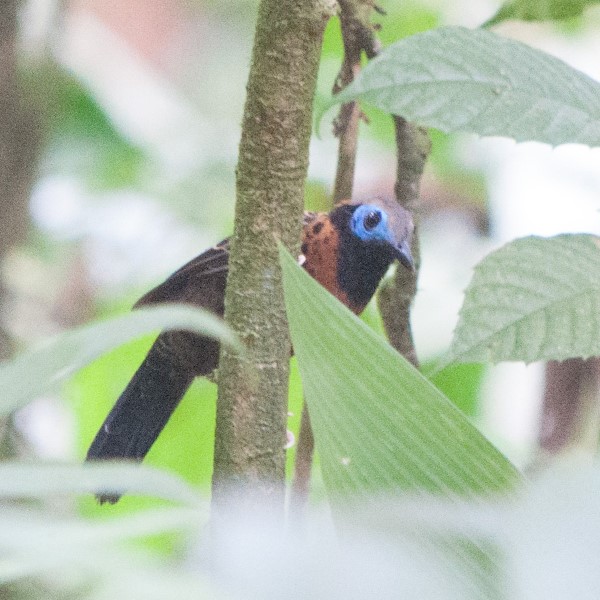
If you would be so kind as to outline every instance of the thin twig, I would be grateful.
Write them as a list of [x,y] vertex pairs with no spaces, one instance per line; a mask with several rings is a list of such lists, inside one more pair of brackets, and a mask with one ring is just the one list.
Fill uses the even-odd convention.
[[[339,1],[341,9],[340,19],[344,49],[344,59],[339,73],[333,87],[333,93],[336,94],[352,82],[360,71],[362,51],[370,59],[377,55],[380,45],[369,22],[370,10],[365,10],[369,5],[352,3],[347,0]],[[338,115],[334,122],[334,135],[339,138],[338,160],[333,197],[335,203],[352,196],[356,157],[359,121],[365,118],[357,101],[342,104]]]
[[295,461],[295,468],[290,500],[290,513],[298,523],[303,518],[310,490],[310,481],[312,464],[314,449],[314,439],[306,402],[303,406],[296,454]]
[[[357,101],[342,105],[340,112],[334,124],[334,133],[339,138],[338,159],[333,197],[334,203],[351,197],[352,193],[356,159],[358,128],[361,112]],[[360,65],[353,67],[356,74],[360,68]]]
[[[419,239],[417,226],[412,242],[412,251],[415,262],[415,271],[411,272],[405,269],[397,269],[395,277],[385,283],[380,290],[377,298],[379,307],[390,344],[414,365],[418,367],[418,360],[412,336],[410,321],[410,308],[415,295],[420,261]],[[398,116],[394,116],[397,152],[397,178],[395,186],[395,194],[398,202],[413,213],[413,217],[417,224],[420,182],[426,159],[430,150],[430,142],[426,130],[410,123]]]

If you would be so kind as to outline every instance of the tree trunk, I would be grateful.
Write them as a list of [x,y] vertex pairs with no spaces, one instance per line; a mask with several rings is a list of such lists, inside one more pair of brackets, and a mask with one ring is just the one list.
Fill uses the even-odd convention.
[[243,121],[237,171],[236,214],[225,303],[225,319],[246,345],[247,353],[242,357],[223,347],[220,359],[212,507],[220,508],[233,484],[235,493],[244,491],[245,504],[254,507],[274,506],[283,513],[288,380],[290,346],[283,296],[277,246],[279,240],[293,252],[298,253],[312,118],[312,106],[324,28],[335,6],[322,1],[262,0],[259,11]]
[[[37,164],[36,160],[41,140],[41,134],[37,112],[33,107],[34,99],[25,95],[21,88],[18,70],[17,48],[18,44],[18,0],[3,0],[0,4],[0,265],[9,249],[25,240],[29,221],[28,202]],[[24,443],[13,425],[11,417],[0,420],[0,457],[4,459],[20,454]],[[11,357],[13,347],[12,340],[5,327],[4,314],[7,304],[7,292],[4,284],[0,279],[0,361]]]

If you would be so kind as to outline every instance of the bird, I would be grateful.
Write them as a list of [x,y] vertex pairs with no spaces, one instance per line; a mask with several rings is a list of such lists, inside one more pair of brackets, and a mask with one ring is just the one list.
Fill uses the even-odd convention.
[[[394,200],[379,197],[361,201],[345,200],[335,205],[329,213],[304,212],[301,251],[298,262],[308,273],[355,314],[360,314],[372,298],[382,278],[396,259],[406,269],[415,270],[410,248],[414,227],[410,213]],[[219,365],[219,341],[186,331],[170,330],[161,332],[141,364],[99,429],[87,453],[86,461],[113,460],[142,461],[161,432],[195,377],[210,375]],[[190,261],[137,301],[133,308],[166,303],[185,303],[202,308],[223,317],[230,241],[226,239]],[[98,493],[99,502],[116,502],[120,496],[112,493]]]

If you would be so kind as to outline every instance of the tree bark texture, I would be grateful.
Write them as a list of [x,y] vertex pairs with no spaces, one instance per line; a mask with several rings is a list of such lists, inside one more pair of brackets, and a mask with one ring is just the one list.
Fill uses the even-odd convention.
[[[1,0],[0,5],[0,264],[11,248],[25,239],[29,222],[28,201],[36,170],[38,153],[41,140],[40,124],[32,95],[26,96],[21,87],[18,65],[18,0]],[[26,444],[14,426],[12,416],[0,420],[0,458],[5,459],[22,455]],[[0,361],[12,356],[13,342],[5,327],[4,314],[7,304],[7,292],[4,284],[0,279]]]
[[[388,338],[392,346],[414,365],[418,367],[418,359],[414,345],[410,323],[410,308],[415,295],[420,261],[418,227],[413,237],[411,250],[415,261],[415,271],[411,272],[406,269],[397,268],[395,277],[384,284],[378,294],[378,303]],[[421,177],[430,148],[430,142],[426,130],[409,123],[401,117],[394,116],[397,152],[397,178],[395,186],[395,194],[399,203],[412,212],[416,224],[418,224],[418,207]]]
[[310,0],[300,3],[293,0],[262,0],[259,11],[245,105],[237,171],[236,215],[225,304],[225,319],[246,345],[247,353],[241,356],[223,348],[220,359],[213,487],[213,505],[219,506],[231,489],[244,492],[245,500],[256,506],[272,503],[283,511],[288,380],[290,348],[277,247],[278,239],[294,253],[298,253],[312,118],[312,106],[324,28],[335,7],[326,0]]
[[19,3],[15,0],[3,0],[0,6],[0,257],[4,255],[9,248],[23,239],[28,225],[28,199],[36,164],[36,157],[41,137],[39,123],[36,112],[26,101],[21,89],[18,75],[17,54],[17,11]]
[[542,455],[537,459],[543,463],[547,458],[577,447],[586,447],[594,453],[598,447],[598,384],[600,380],[600,359],[596,358],[587,359],[573,358],[561,362],[551,361],[546,364],[544,392],[539,437],[539,445]]
[[[339,73],[333,88],[333,94],[337,93],[351,83],[360,71],[363,51],[370,60],[380,51],[380,44],[374,33],[374,29],[370,21],[374,6],[372,2],[361,0],[339,0],[340,9],[340,23],[344,48],[344,59]],[[334,134],[339,138],[338,159],[333,196],[334,203],[352,197],[355,168],[359,124],[362,114],[358,102],[354,101],[341,106],[338,116],[334,122]]]

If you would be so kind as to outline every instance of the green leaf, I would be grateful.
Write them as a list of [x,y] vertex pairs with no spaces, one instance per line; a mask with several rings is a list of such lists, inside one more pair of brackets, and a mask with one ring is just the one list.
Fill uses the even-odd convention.
[[183,480],[171,474],[144,465],[103,462],[104,463],[67,464],[1,462],[0,467],[0,498],[42,498],[50,496],[74,494],[95,493],[99,491],[150,495],[195,506],[200,503],[200,496]]
[[0,364],[0,387],[3,391],[3,397],[0,406],[0,415],[12,411],[67,379],[75,372],[109,350],[141,335],[159,329],[185,329],[219,339],[224,343],[239,348],[239,344],[230,330],[215,316],[209,312],[187,306],[169,305],[136,310],[126,315],[67,332],[49,340],[34,349],[23,354],[11,361]]
[[186,532],[193,531],[206,522],[207,510],[202,506],[202,512],[195,508],[171,507],[145,511],[141,513],[96,521],[87,521],[80,518],[60,515],[50,510],[37,510],[32,507],[0,506],[0,551],[7,560],[0,561],[0,585],[24,577],[48,572],[57,576],[65,569],[90,577],[94,574],[119,578],[121,571],[135,570],[143,556],[130,546],[126,555],[120,542],[170,532]]
[[550,238],[528,237],[510,243],[489,255],[477,265],[472,280],[467,289],[447,361],[469,362],[510,360],[514,361],[561,360],[572,357],[586,357],[600,355],[600,238],[591,235],[569,234]]
[[198,508],[168,507],[145,511],[135,514],[116,517],[100,521],[88,521],[78,518],[68,517],[61,519],[50,511],[36,510],[32,508],[20,508],[3,505],[0,509],[0,521],[3,525],[0,534],[0,547],[17,549],[31,547],[41,543],[42,537],[49,547],[66,546],[87,543],[109,543],[130,538],[150,536],[164,531],[188,529],[201,524],[201,515],[205,522],[208,513],[206,507],[202,507],[202,515]]
[[470,497],[511,488],[519,482],[519,475],[511,463],[479,433],[461,412],[410,364],[299,267],[283,248],[280,257],[283,271],[286,305],[294,350],[297,357],[326,485],[331,497],[355,495],[368,499],[372,492],[411,491],[415,492],[432,491],[447,497]]
[[422,364],[421,371],[426,374],[436,371],[429,377],[433,384],[438,388],[464,413],[470,417],[475,417],[480,411],[480,403],[482,399],[481,388],[486,375],[487,367],[482,364],[456,364],[440,372],[438,368],[439,359],[435,359]]
[[493,17],[488,20],[483,26],[488,27],[510,19],[516,19],[528,21],[560,20],[580,16],[587,7],[598,4],[599,0],[513,0],[504,4]]
[[600,144],[600,85],[589,77],[555,58],[516,41],[503,38],[489,31],[446,27],[405,38],[385,49],[380,56],[368,63],[354,82],[333,98],[330,105],[361,99],[390,113],[397,114],[411,121],[447,132],[470,132],[485,136],[507,136],[519,141],[535,140],[553,145],[565,143],[579,143],[595,146]]

